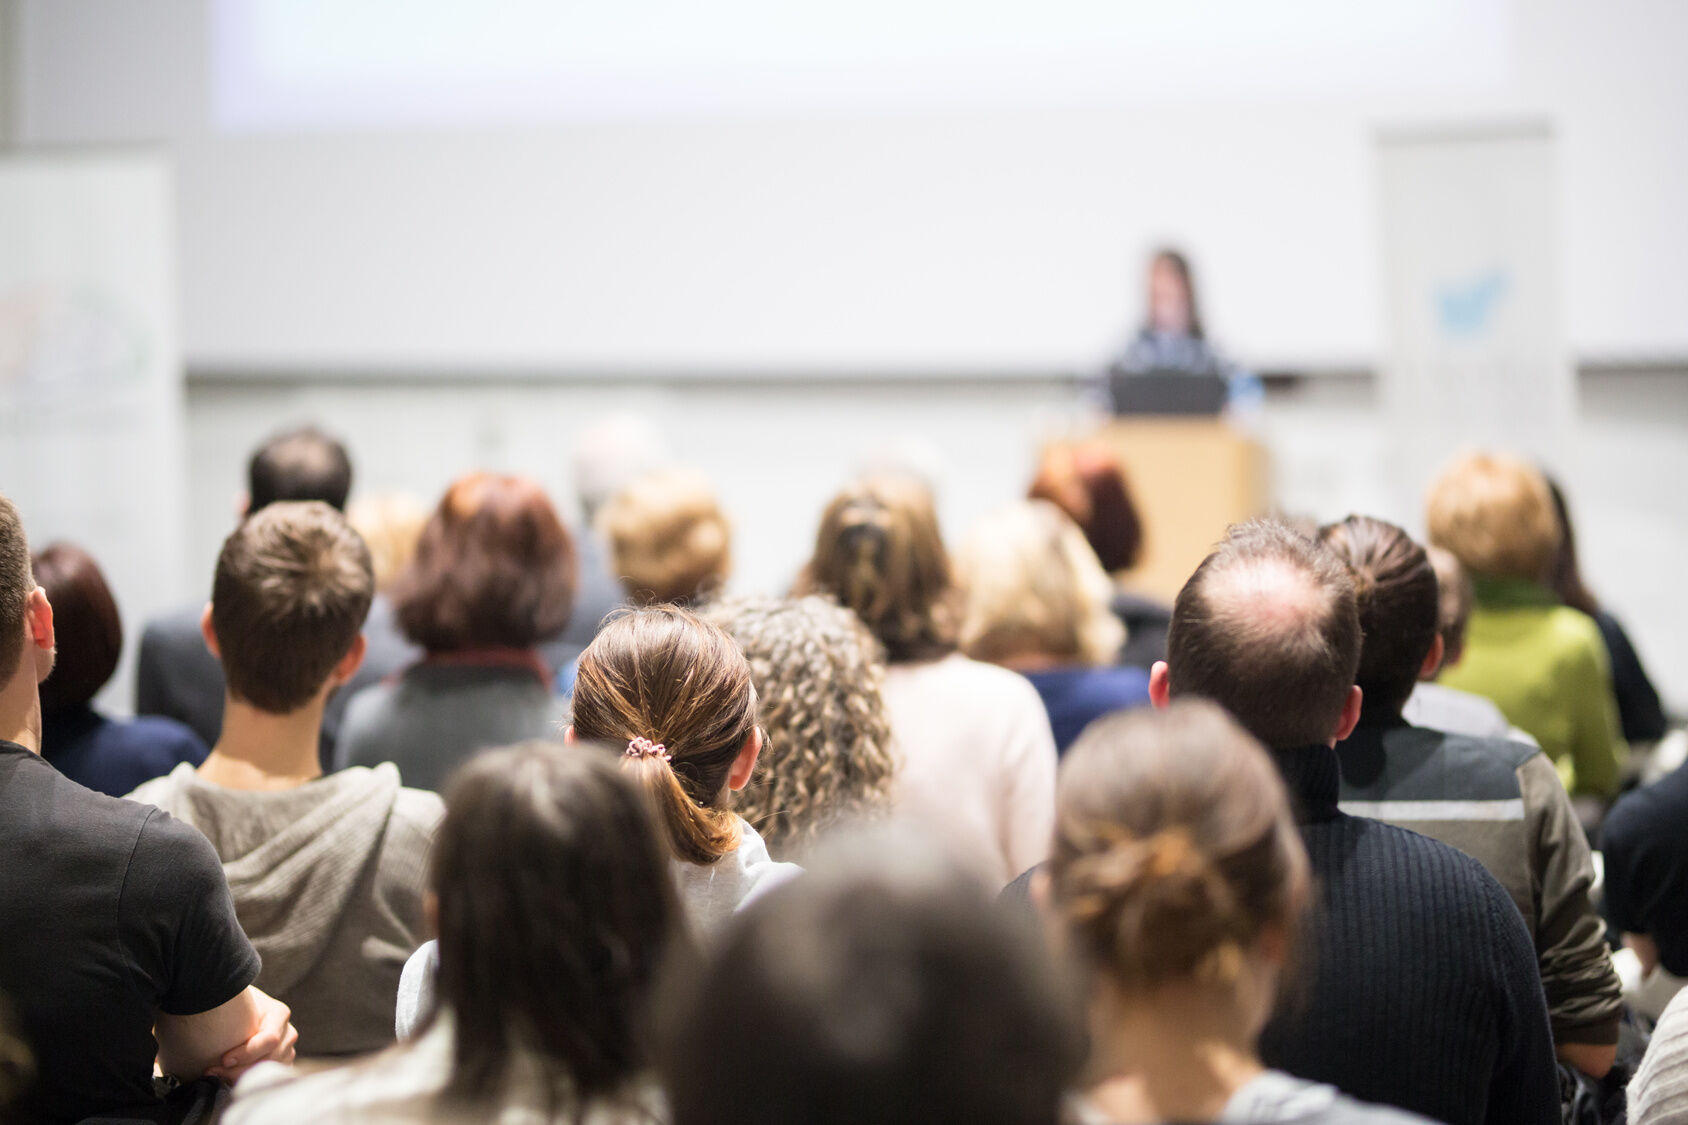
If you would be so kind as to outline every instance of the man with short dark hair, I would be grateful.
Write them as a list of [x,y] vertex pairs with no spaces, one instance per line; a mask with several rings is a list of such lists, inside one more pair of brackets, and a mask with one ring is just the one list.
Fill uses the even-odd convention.
[[1360,722],[1337,748],[1343,772],[1341,808],[1354,815],[1375,817],[1435,838],[1479,860],[1505,886],[1532,933],[1559,1059],[1599,1079],[1614,1062],[1622,1007],[1621,988],[1606,943],[1604,927],[1590,900],[1594,872],[1587,841],[1552,762],[1534,745],[1497,738],[1478,738],[1410,725],[1401,711],[1423,670],[1439,663],[1445,642],[1438,628],[1439,578],[1425,550],[1397,526],[1359,515],[1320,529],[1320,540],[1351,569],[1360,587],[1360,618],[1364,639],[1357,681],[1365,696]]
[[[208,746],[221,734],[225,685],[222,666],[206,647],[200,625],[206,603],[197,599],[146,624],[138,651],[135,703],[136,714],[166,716],[188,724]],[[352,467],[344,444],[314,427],[306,426],[277,433],[255,450],[248,463],[247,493],[240,510],[243,520],[277,501],[318,501],[343,511],[352,484]],[[385,603],[378,602],[366,625],[367,655],[358,675],[330,700],[321,729],[321,759],[330,762],[345,704],[357,689],[379,681],[421,655],[399,632]]]
[[286,1007],[250,986],[260,968],[257,955],[237,924],[226,881],[212,849],[198,832],[158,810],[93,792],[66,779],[40,757],[39,683],[52,668],[54,640],[51,606],[31,575],[27,543],[15,508],[0,496],[0,981],[18,1016],[18,1028],[34,1056],[37,1077],[21,1105],[28,1121],[71,1122],[98,1115],[134,1114],[153,1121],[177,1119],[191,1107],[179,1099],[167,1102],[154,1087],[154,1058],[167,1073],[189,1081],[208,1074],[231,1077],[262,1058],[291,1059],[295,1038]]
[[1234,527],[1181,590],[1174,606],[1166,661],[1154,665],[1150,697],[1160,707],[1177,697],[1200,696],[1217,702],[1268,746],[1292,794],[1319,890],[1310,921],[1306,978],[1267,1028],[1260,1042],[1265,1063],[1301,1077],[1332,1084],[1355,1097],[1405,1108],[1451,1125],[1546,1125],[1559,1120],[1559,1088],[1547,1015],[1528,932],[1506,892],[1477,862],[1434,840],[1377,821],[1348,816],[1338,809],[1340,774],[1334,745],[1349,734],[1361,715],[1362,692],[1354,683],[1361,656],[1361,630],[1353,585],[1340,561],[1290,528],[1261,520]]
[[205,644],[222,661],[227,685],[222,734],[200,768],[185,764],[135,790],[131,799],[155,804],[206,833],[222,860],[240,922],[264,958],[260,984],[292,1007],[302,1026],[300,1053],[316,1057],[365,1053],[393,1042],[394,1003],[404,962],[424,940],[425,859],[444,807],[435,794],[402,787],[397,766],[353,767],[323,778],[317,751],[323,712],[330,694],[355,674],[366,648],[360,630],[373,599],[374,582],[369,549],[338,512],[323,503],[274,502],[242,523],[223,546],[203,624]]

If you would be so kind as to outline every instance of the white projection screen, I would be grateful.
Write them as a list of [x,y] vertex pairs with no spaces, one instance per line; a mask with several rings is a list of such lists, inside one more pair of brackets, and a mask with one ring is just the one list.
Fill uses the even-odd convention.
[[1569,343],[1579,353],[1688,352],[1687,233],[1675,218],[1688,178],[1679,125],[1688,85],[1669,48],[1688,32],[1688,10],[1657,0],[1623,0],[1661,26],[1641,38],[1610,12],[1489,0],[1182,0],[1047,0],[1041,3],[936,0],[179,0],[154,13],[117,6],[26,2],[26,141],[165,140],[178,162],[185,352],[196,367],[788,373],[1031,373],[1088,369],[1115,347],[1139,315],[1143,258],[1161,242],[1189,251],[1216,339],[1243,362],[1262,368],[1374,366],[1384,344],[1379,191],[1372,146],[1379,129],[1528,118],[1552,123],[1563,163],[1560,231]]

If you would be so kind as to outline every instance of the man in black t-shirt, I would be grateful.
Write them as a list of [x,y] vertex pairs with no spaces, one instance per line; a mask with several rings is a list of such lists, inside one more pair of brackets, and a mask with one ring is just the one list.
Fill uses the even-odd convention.
[[155,1057],[167,1073],[182,1079],[234,1076],[263,1058],[291,1060],[295,1038],[287,1008],[252,987],[259,960],[238,925],[218,858],[203,835],[154,808],[103,796],[71,782],[40,758],[39,683],[52,668],[54,641],[51,606],[31,575],[27,544],[14,506],[0,496],[0,989],[11,1001],[19,1031],[34,1055],[36,1078],[20,1106],[27,1121],[72,1122],[95,1115],[157,1120],[166,1113],[151,1076]]

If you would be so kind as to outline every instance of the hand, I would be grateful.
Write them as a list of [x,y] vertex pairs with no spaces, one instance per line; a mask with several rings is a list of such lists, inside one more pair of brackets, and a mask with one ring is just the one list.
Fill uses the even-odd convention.
[[253,987],[250,991],[259,1013],[258,1027],[246,1042],[228,1052],[217,1065],[208,1068],[205,1074],[233,1083],[250,1068],[260,1062],[271,1061],[287,1064],[294,1060],[298,1033],[291,1023],[291,1012],[288,1006]]

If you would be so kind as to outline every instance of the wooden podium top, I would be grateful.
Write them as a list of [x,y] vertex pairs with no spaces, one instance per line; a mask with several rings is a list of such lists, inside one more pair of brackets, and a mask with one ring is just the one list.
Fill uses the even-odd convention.
[[1142,522],[1144,539],[1140,564],[1122,576],[1124,584],[1135,591],[1171,602],[1186,580],[1221,537],[1229,524],[1264,514],[1268,504],[1268,467],[1264,450],[1258,442],[1223,420],[1210,418],[1140,417],[1113,420],[1092,437],[1113,451],[1119,459]]

